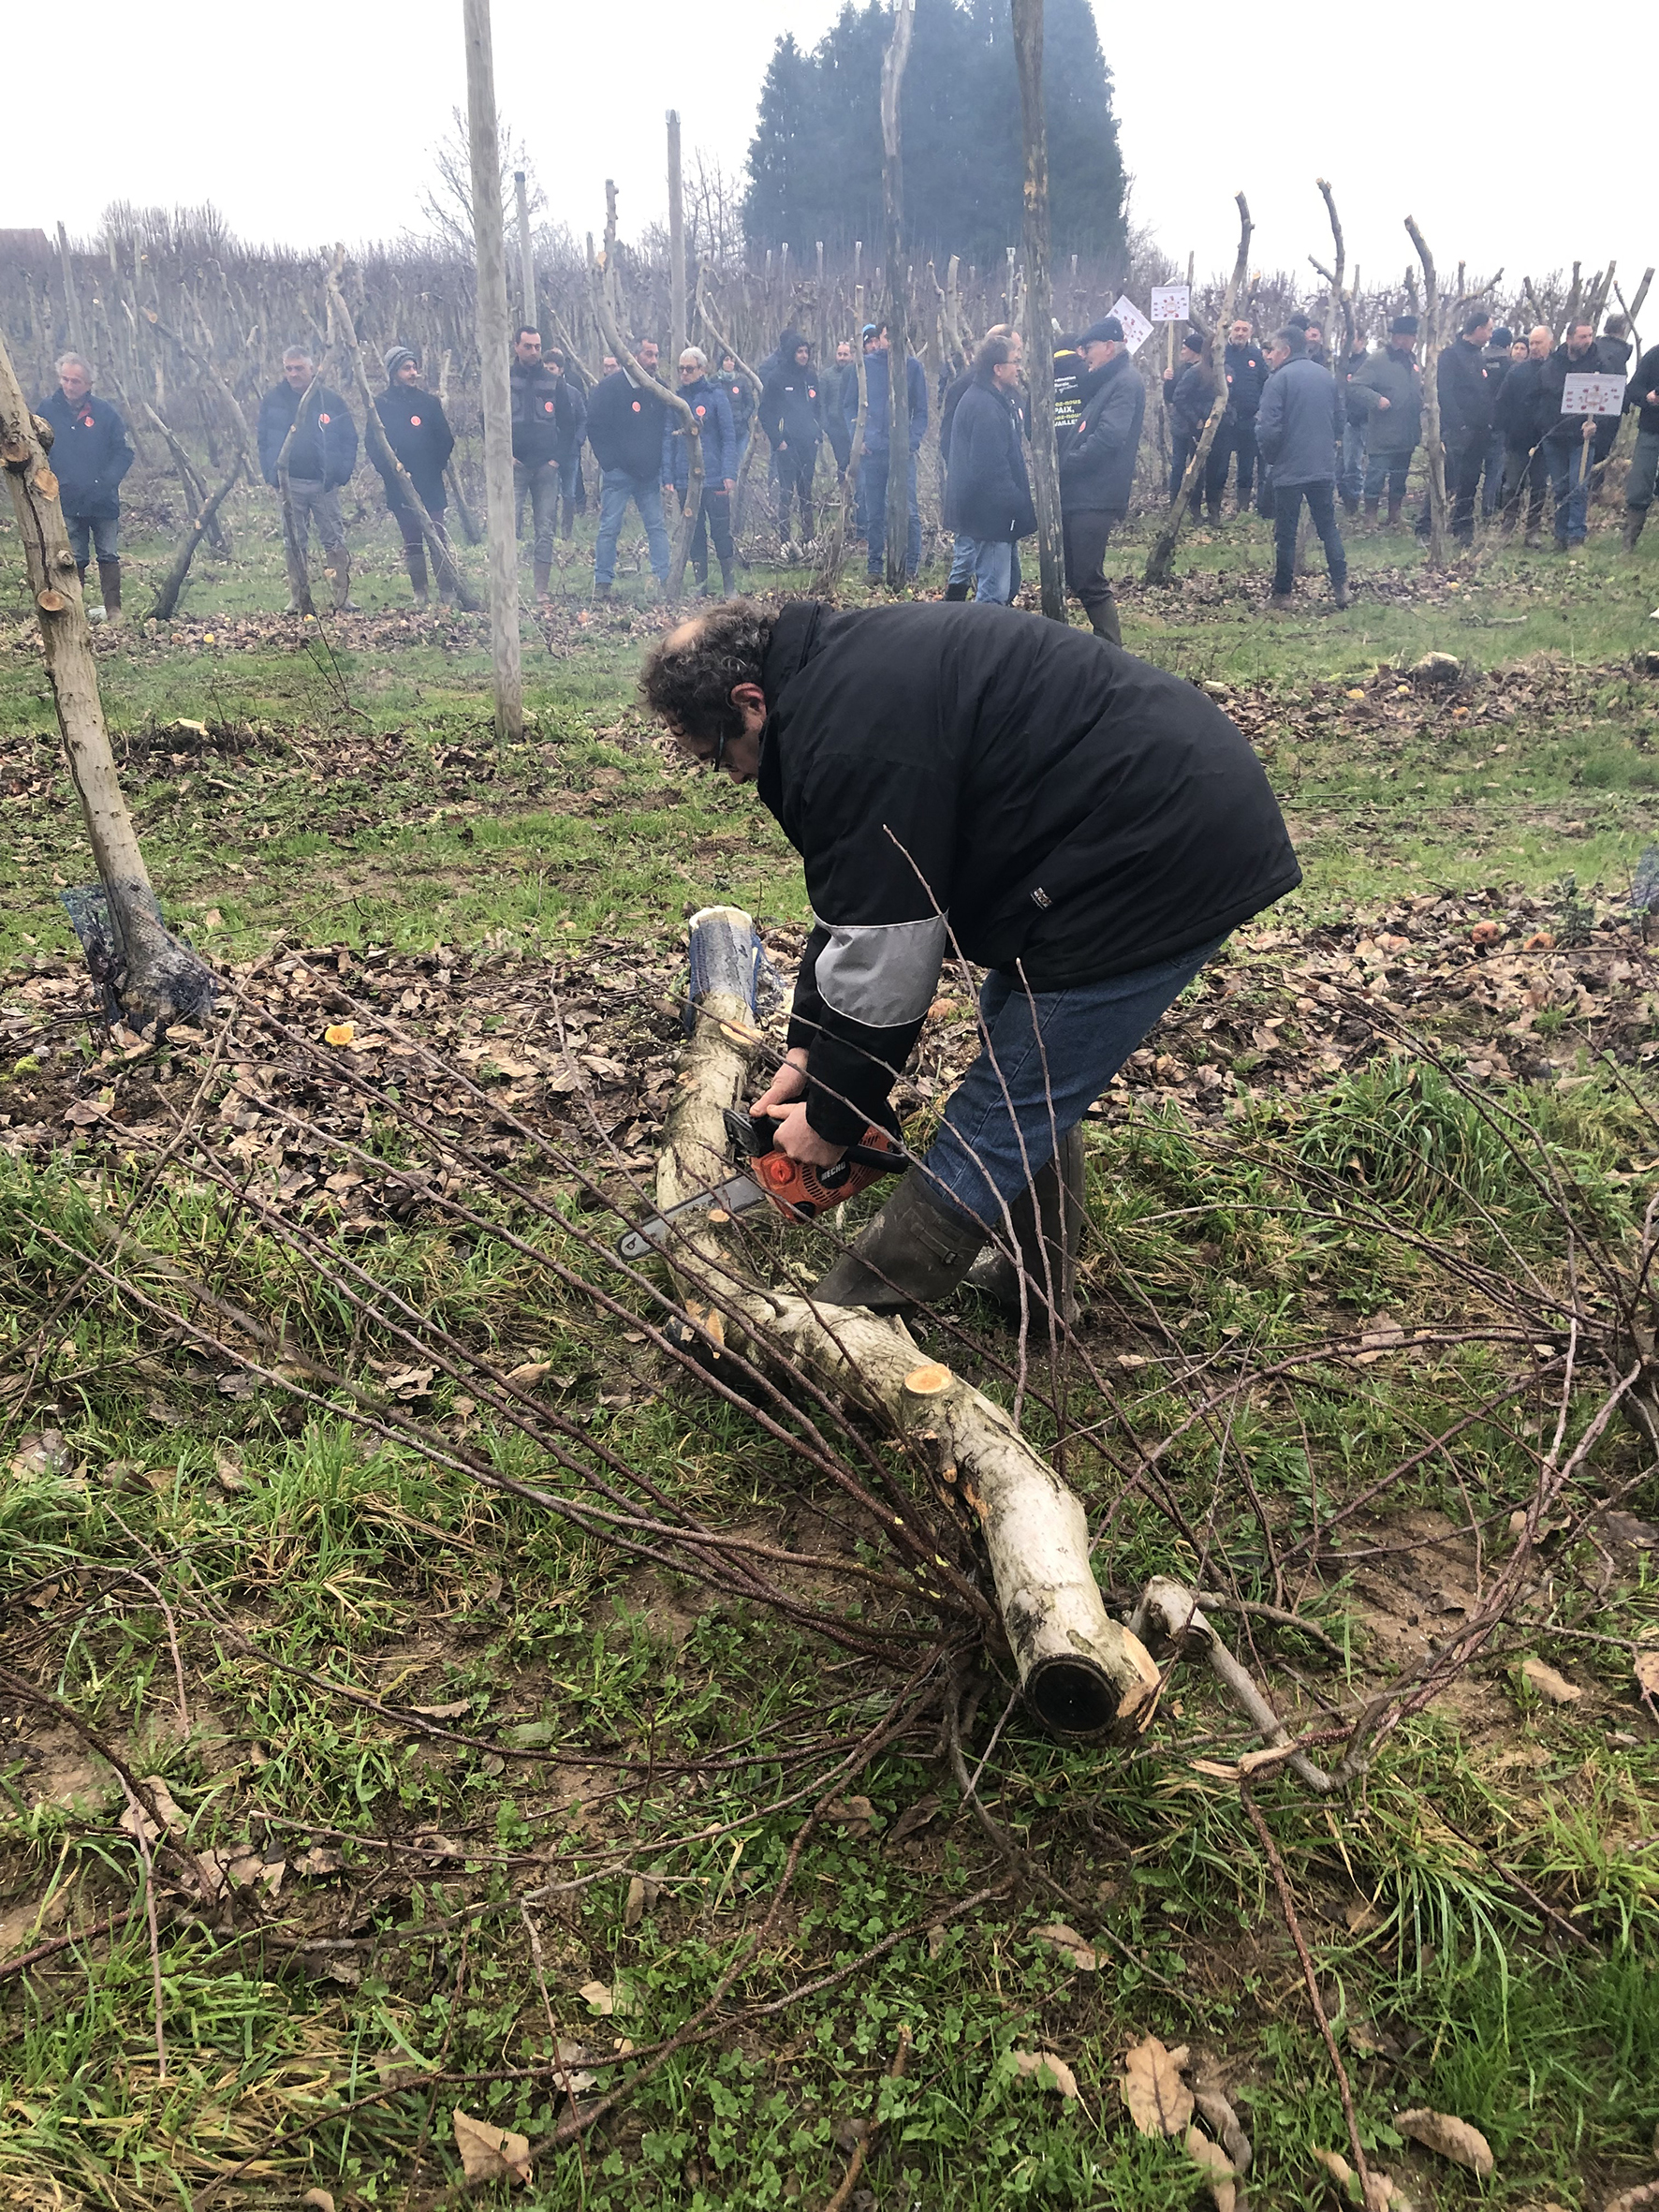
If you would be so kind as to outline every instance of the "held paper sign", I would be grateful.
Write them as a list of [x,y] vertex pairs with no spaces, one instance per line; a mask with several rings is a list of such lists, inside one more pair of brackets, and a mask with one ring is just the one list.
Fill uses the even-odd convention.
[[1132,355],[1138,351],[1151,333],[1152,325],[1126,297],[1120,297],[1109,311],[1123,325],[1127,351]]
[[1626,378],[1617,374],[1568,374],[1564,378],[1562,413],[1565,415],[1613,416],[1622,411]]
[[1190,318],[1190,287],[1182,283],[1151,288],[1151,319],[1153,323],[1186,320]]

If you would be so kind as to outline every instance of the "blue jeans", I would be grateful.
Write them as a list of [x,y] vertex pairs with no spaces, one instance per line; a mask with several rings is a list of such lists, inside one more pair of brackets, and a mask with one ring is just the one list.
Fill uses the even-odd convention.
[[1646,510],[1653,501],[1659,471],[1659,430],[1642,429],[1638,433],[1626,483],[1625,497],[1627,506]]
[[602,472],[600,516],[596,547],[595,577],[596,585],[609,586],[614,580],[618,534],[630,499],[634,502],[647,531],[651,567],[658,583],[667,584],[669,568],[669,543],[664,518],[660,485],[654,477],[635,477],[623,470],[607,469]]
[[[865,455],[860,469],[859,495],[864,512],[867,545],[867,572],[870,580],[877,580],[884,573],[886,516],[889,457],[887,453]],[[915,452],[910,453],[908,469],[909,524],[905,568],[907,575],[915,575],[919,568],[921,540]]]
[[1361,497],[1366,465],[1366,431],[1363,424],[1350,422],[1344,426],[1338,487],[1341,498],[1351,509],[1357,507]]
[[1390,504],[1395,507],[1402,503],[1405,494],[1411,457],[1410,451],[1402,454],[1394,452],[1368,453],[1363,486],[1364,497],[1369,501],[1380,501],[1386,482]]
[[1576,435],[1566,443],[1546,438],[1542,449],[1547,460],[1555,505],[1554,534],[1557,545],[1582,544],[1587,535],[1588,491],[1584,480],[1593,459],[1593,450],[1585,446],[1580,435]]
[[981,1051],[949,1101],[941,1128],[922,1165],[929,1197],[942,1210],[1001,1230],[1001,1202],[1011,1202],[1053,1155],[1056,1138],[1074,1128],[1174,1000],[1226,941],[1225,935],[1153,966],[1064,990],[1029,993],[1016,976],[994,970],[988,975],[980,994]]
[[1297,534],[1302,498],[1306,497],[1310,515],[1324,546],[1332,587],[1339,590],[1346,582],[1345,551],[1335,520],[1334,483],[1329,480],[1283,487],[1276,492],[1274,512],[1276,564],[1272,590],[1277,597],[1288,596],[1293,589]]
[[976,579],[974,599],[980,603],[1010,604],[1018,586],[1018,568],[1015,543],[1011,540],[978,540],[958,532],[949,581],[956,582]]
[[72,553],[78,566],[84,568],[88,563],[89,552],[95,549],[96,558],[101,562],[116,560],[118,556],[118,517],[89,517],[66,514],[65,518]]

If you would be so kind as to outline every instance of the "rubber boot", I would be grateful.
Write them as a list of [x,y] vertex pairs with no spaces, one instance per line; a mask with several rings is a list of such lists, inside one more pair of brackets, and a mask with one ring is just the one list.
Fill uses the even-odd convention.
[[720,564],[721,569],[723,596],[729,599],[737,595],[737,583],[734,560],[723,558]]
[[1402,525],[1403,496],[1397,497],[1390,493],[1388,502],[1387,526],[1390,531],[1399,529]]
[[1624,550],[1634,552],[1644,528],[1648,511],[1647,507],[1631,505],[1625,510],[1622,530],[1622,542]]
[[1345,579],[1334,586],[1334,597],[1335,605],[1338,610],[1346,610],[1350,604],[1350,596],[1348,584]]
[[551,562],[533,561],[533,584],[536,602],[540,605],[549,599],[551,581]]
[[1367,526],[1375,527],[1378,522],[1380,500],[1380,495],[1375,498],[1366,497],[1363,506],[1363,518]]
[[415,605],[418,608],[425,608],[428,602],[428,571],[424,544],[411,544],[404,547],[406,568],[410,579]]
[[964,1279],[986,1238],[982,1225],[946,1215],[931,1199],[923,1175],[914,1168],[906,1172],[884,1208],[813,1289],[813,1299],[830,1304],[860,1306],[878,1312],[901,1310],[944,1299]]
[[350,597],[351,566],[348,553],[343,546],[331,556],[333,574],[334,612],[338,613],[360,612]]
[[97,562],[99,581],[106,622],[115,624],[120,621],[122,607],[122,568],[119,558],[106,559],[100,557]]
[[697,595],[705,597],[708,595],[708,570],[706,563],[701,568],[693,563],[692,574]]
[[1091,627],[1096,635],[1118,646],[1122,645],[1121,625],[1115,601],[1108,601],[1103,606],[1091,607],[1088,612]]
[[951,582],[947,583],[943,598],[947,602],[965,602],[968,598],[972,580],[965,580],[962,582]]
[[1078,1318],[1077,1270],[1084,1222],[1084,1153],[1080,1127],[1062,1135],[1057,1155],[1033,1177],[1033,1187],[1022,1191],[1009,1206],[1014,1243],[1020,1255],[1020,1270],[1007,1253],[994,1246],[985,1249],[971,1270],[967,1281],[1017,1320],[1020,1313],[1020,1273],[1024,1275],[1026,1309],[1034,1326],[1047,1327],[1052,1290],[1064,1327],[1074,1326]]

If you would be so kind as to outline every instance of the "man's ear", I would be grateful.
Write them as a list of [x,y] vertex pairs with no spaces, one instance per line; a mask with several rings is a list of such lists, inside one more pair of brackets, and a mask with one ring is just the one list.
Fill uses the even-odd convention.
[[759,685],[744,682],[734,686],[729,695],[734,705],[742,713],[757,712],[764,717],[767,711],[764,692]]

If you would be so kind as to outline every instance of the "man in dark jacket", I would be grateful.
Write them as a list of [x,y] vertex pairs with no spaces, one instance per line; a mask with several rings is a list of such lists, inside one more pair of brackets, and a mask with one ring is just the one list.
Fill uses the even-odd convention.
[[[266,393],[260,405],[257,434],[260,463],[267,484],[279,489],[278,464],[291,430],[286,467],[295,541],[292,550],[297,568],[304,568],[313,522],[324,552],[325,572],[332,574],[336,612],[355,612],[349,597],[350,566],[338,494],[339,488],[348,482],[359,456],[358,430],[342,395],[319,382],[301,412],[301,402],[313,384],[316,369],[307,348],[294,345],[283,356],[284,382]],[[291,598],[287,612],[299,612],[297,602]]]
[[1519,519],[1523,487],[1527,494],[1525,544],[1534,546],[1541,542],[1541,529],[1548,482],[1548,466],[1542,445],[1542,376],[1553,347],[1552,332],[1541,324],[1529,332],[1523,359],[1511,364],[1494,406],[1494,420],[1505,448],[1503,531],[1511,535]]
[[1625,406],[1637,413],[1637,435],[1627,479],[1622,537],[1625,550],[1634,551],[1642,532],[1659,483],[1659,344],[1642,355],[1627,385]]
[[[1173,501],[1178,495],[1211,410],[1214,396],[1214,378],[1205,361],[1205,340],[1197,331],[1190,331],[1183,340],[1177,366],[1163,376],[1163,395],[1170,427],[1171,463],[1168,497]],[[1203,482],[1195,482],[1188,504],[1194,520],[1198,517]],[[1215,503],[1211,501],[1211,520],[1215,519]]]
[[1505,436],[1498,420],[1499,402],[1511,362],[1514,333],[1507,326],[1496,325],[1484,353],[1493,421],[1489,435],[1481,489],[1481,512],[1489,520],[1501,505],[1505,463]]
[[61,355],[54,365],[59,386],[35,411],[52,427],[50,465],[58,480],[60,501],[82,587],[91,553],[95,551],[105,621],[119,622],[122,605],[119,545],[120,486],[135,459],[123,417],[110,403],[92,397],[92,370],[82,356],[71,351]]
[[[866,417],[859,492],[867,536],[867,575],[871,582],[880,581],[885,569],[886,506],[889,466],[889,392],[890,351],[886,322],[867,325],[862,334],[866,388]],[[917,480],[917,455],[929,420],[927,377],[918,358],[908,355],[905,373],[908,413],[908,524],[905,574],[913,577],[920,566],[921,533]]]
[[540,332],[524,324],[516,331],[509,376],[516,531],[522,532],[527,503],[531,511],[533,534],[532,557],[535,596],[538,603],[548,601],[562,493],[566,491],[566,477],[585,434],[585,407],[565,373],[562,354],[557,364],[544,357]]
[[779,362],[763,391],[758,417],[777,465],[779,536],[789,546],[791,509],[799,498],[802,545],[810,543],[814,535],[813,491],[823,422],[824,403],[817,371],[812,366],[810,343],[796,332],[785,332],[779,350]]
[[[641,684],[648,703],[690,751],[756,788],[802,857],[815,923],[798,973],[785,1060],[756,1109],[777,1118],[776,1142],[789,1158],[827,1167],[875,1120],[892,1127],[888,1097],[918,1038],[947,952],[990,968],[980,1001],[987,1043],[952,1098],[932,1147],[814,1294],[829,1302],[888,1308],[947,1296],[1011,1217],[1035,1305],[1052,1283],[1066,1313],[1081,1191],[1079,1122],[1119,1067],[1234,928],[1297,886],[1300,871],[1265,774],[1241,732],[1196,687],[1076,628],[1007,608],[912,603],[839,613],[813,601],[770,612],[743,600],[675,629],[649,656]],[[1010,1253],[1000,1290],[1019,1298]]]
[[1268,349],[1270,374],[1258,413],[1256,430],[1259,451],[1273,472],[1276,565],[1270,607],[1284,611],[1292,605],[1297,530],[1303,497],[1324,547],[1337,607],[1348,606],[1345,553],[1335,517],[1335,484],[1344,410],[1338,387],[1330,372],[1309,359],[1301,331],[1289,324],[1278,332]]
[[839,476],[845,473],[851,458],[852,424],[856,420],[858,406],[858,374],[850,342],[844,339],[837,342],[834,365],[827,372],[823,396],[825,426]]
[[1144,418],[1146,388],[1126,347],[1122,321],[1109,316],[1088,327],[1077,344],[1083,373],[1075,392],[1078,411],[1070,428],[1057,436],[1064,573],[1067,589],[1079,598],[1095,633],[1121,645],[1121,626],[1111,586],[1104,572],[1104,553],[1111,531],[1125,516],[1133,485]]
[[[976,602],[1008,604],[1017,587],[1015,544],[1036,529],[1017,395],[1020,373],[1020,341],[1011,334],[987,336],[978,349],[969,388],[961,397],[953,413],[945,522],[957,535],[952,578],[965,562],[967,575],[975,578]],[[947,600],[966,599],[968,583],[951,581],[945,595]]]
[[1475,307],[1465,315],[1459,336],[1437,356],[1436,381],[1447,499],[1452,510],[1451,530],[1454,538],[1466,545],[1474,540],[1474,511],[1492,426],[1492,393],[1489,386],[1485,352],[1492,333],[1492,319],[1489,310]]
[[[947,513],[949,506],[948,473],[955,415],[962,399],[974,382],[975,361],[972,357],[961,373],[946,380],[939,408],[939,453],[945,479],[944,504]],[[947,600],[966,600],[976,571],[976,541],[964,532],[957,532],[945,596]],[[1022,341],[1008,324],[1001,323],[991,326],[985,337],[1014,337],[1017,361],[1022,352]],[[1013,582],[1010,596],[1019,589],[1019,564],[1017,548],[1012,558]],[[1056,390],[1061,376],[1058,362],[1060,348],[1056,348]],[[1022,408],[1020,412],[1021,430],[1025,429]]]
[[1606,373],[1628,376],[1632,346],[1629,318],[1623,313],[1608,316],[1596,343]]
[[1230,464],[1236,459],[1236,512],[1249,512],[1257,459],[1254,425],[1268,371],[1262,351],[1254,342],[1251,322],[1242,317],[1230,323],[1223,361],[1227,391],[1227,405],[1210,454],[1205,484],[1206,502],[1212,514],[1219,514]]
[[1539,420],[1543,426],[1542,449],[1549,473],[1554,504],[1554,539],[1558,552],[1584,543],[1588,527],[1589,476],[1591,468],[1609,451],[1619,427],[1620,413],[1599,416],[1566,410],[1564,386],[1567,376],[1606,374],[1592,322],[1581,318],[1570,327],[1564,343],[1551,354],[1540,372]]
[[[438,397],[420,387],[418,357],[407,347],[393,347],[383,356],[389,389],[375,400],[375,412],[392,453],[402,463],[440,537],[445,537],[443,520],[447,505],[444,471],[456,442]],[[428,591],[426,544],[418,515],[405,495],[399,478],[377,462],[390,512],[399,528],[416,605],[425,607]],[[437,581],[439,603],[447,603],[452,596],[452,572],[439,560]]]
[[1422,384],[1415,356],[1418,327],[1417,316],[1400,315],[1389,322],[1387,348],[1372,356],[1350,376],[1346,406],[1351,419],[1357,410],[1366,428],[1367,463],[1363,488],[1365,521],[1375,525],[1385,483],[1388,499],[1387,527],[1399,527],[1411,457],[1421,435]]
[[[703,471],[700,503],[690,545],[690,563],[700,590],[707,590],[709,537],[712,537],[721,570],[724,594],[729,597],[736,586],[729,509],[737,473],[736,442],[725,387],[709,376],[709,363],[701,348],[687,347],[679,359],[679,392],[697,421]],[[661,470],[665,494],[672,489],[683,509],[690,489],[690,459],[682,418],[665,409]]]
[[751,438],[756,402],[748,376],[740,368],[735,357],[728,352],[722,354],[718,381],[727,397],[731,418],[735,448],[736,466],[741,469]]
[[666,589],[669,566],[669,545],[663,512],[661,486],[664,481],[665,417],[671,412],[654,378],[660,353],[655,340],[639,339],[633,351],[647,381],[637,383],[628,371],[619,367],[595,387],[588,403],[587,435],[601,470],[601,509],[595,553],[595,597],[609,597],[614,579],[617,540],[629,501],[633,501],[646,529],[651,565],[659,587]]

